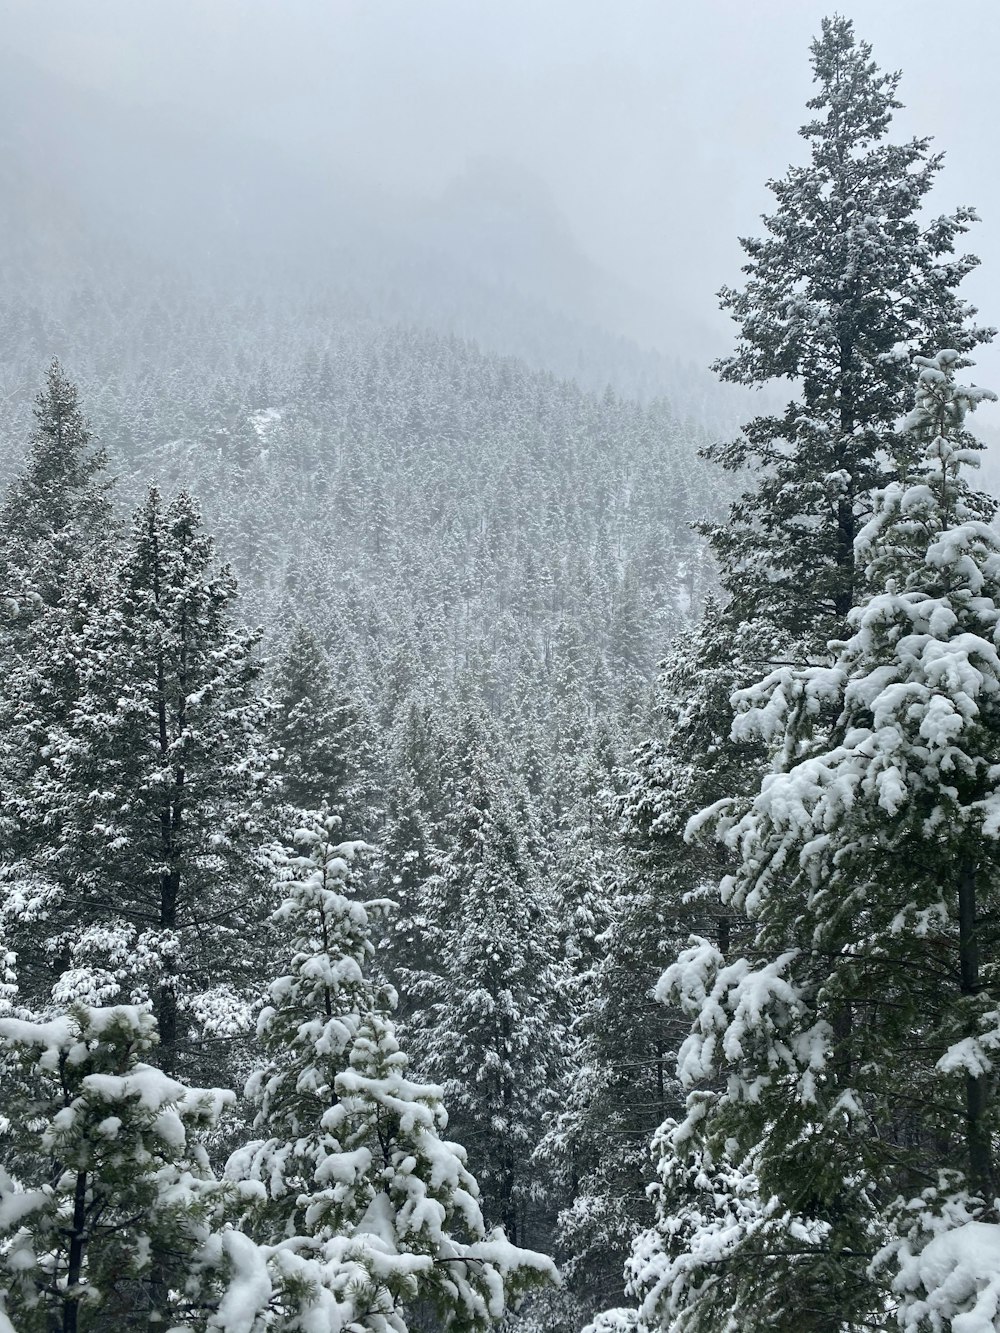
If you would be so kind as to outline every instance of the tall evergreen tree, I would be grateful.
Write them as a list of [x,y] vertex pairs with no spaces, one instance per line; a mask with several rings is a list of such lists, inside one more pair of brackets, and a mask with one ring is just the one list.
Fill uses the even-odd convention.
[[688,846],[684,837],[686,822],[704,806],[751,782],[765,757],[761,745],[729,742],[732,690],[751,683],[773,644],[764,626],[747,627],[736,645],[715,601],[710,598],[699,623],[676,641],[662,665],[657,687],[656,732],[634,751],[627,775],[615,775],[624,788],[613,795],[614,824],[598,830],[593,859],[600,868],[606,926],[578,1008],[574,1029],[580,1040],[576,1071],[549,1139],[576,1161],[576,1195],[560,1216],[559,1239],[570,1280],[590,1309],[615,1299],[633,1239],[653,1220],[647,1185],[652,1165],[651,1140],[664,1118],[679,1111],[683,1099],[674,1074],[676,1052],[688,1024],[680,1011],[655,1002],[653,992],[665,960],[674,957],[692,929],[712,936],[724,952],[740,937],[739,918],[718,902],[717,882],[727,859],[718,847]]
[[28,788],[43,761],[44,736],[68,718],[80,690],[77,646],[85,623],[99,596],[118,534],[109,498],[103,450],[93,448],[90,432],[80,410],[77,390],[68,380],[58,362],[53,362],[35,405],[35,423],[25,467],[10,485],[0,512],[0,831],[6,859],[24,850],[26,828],[17,813],[17,796]]
[[710,447],[707,454],[732,470],[753,467],[753,486],[732,506],[727,523],[706,526],[730,602],[720,611],[709,608],[687,662],[675,658],[665,711],[666,733],[637,756],[635,780],[625,808],[639,914],[623,917],[628,939],[613,942],[612,954],[624,957],[636,945],[638,969],[652,975],[651,945],[668,957],[685,927],[712,935],[721,956],[743,946],[747,925],[714,888],[732,852],[685,842],[685,824],[700,806],[725,798],[747,801],[757,786],[764,752],[758,737],[731,738],[730,692],[755,680],[764,662],[821,655],[865,590],[856,565],[854,538],[871,513],[879,487],[914,467],[915,445],[895,430],[908,405],[910,356],[947,343],[963,351],[993,334],[969,325],[974,312],[956,293],[976,259],[955,257],[955,243],[975,217],[969,208],[926,223],[921,210],[943,162],[924,138],[897,145],[888,139],[900,76],[880,72],[847,18],[826,19],[811,52],[817,95],[808,103],[815,116],[800,131],[810,146],[810,161],[770,185],[777,202],[762,239],[744,240],[746,286],[722,291],[722,302],[740,328],[736,351],[715,366],[722,379],[758,386],[785,379],[795,387],[784,414],[757,417],[734,443]]
[[[24,471],[11,483],[0,511],[0,594],[16,604],[22,601],[38,606],[54,606],[67,591],[67,584],[90,548],[107,537],[112,520],[105,452],[93,446],[91,433],[80,409],[78,392],[57,361],[53,360],[35,404],[35,421]],[[8,604],[8,619],[20,608]]]
[[453,1122],[469,1149],[470,1159],[497,1220],[518,1243],[530,1237],[538,1213],[537,1180],[530,1156],[542,1137],[544,1112],[551,1104],[558,1081],[562,1044],[554,986],[554,943],[535,866],[525,852],[525,829],[501,783],[488,749],[485,725],[470,712],[465,718],[457,744],[452,813],[445,827],[446,848],[431,901],[432,929],[428,932],[432,961],[421,990],[422,1009],[413,1026],[414,1051],[421,1072],[441,1082],[451,1105]]
[[229,1189],[221,1187],[211,1171],[205,1141],[233,1093],[189,1088],[146,1063],[156,1038],[154,1018],[144,1008],[75,1006],[42,1022],[0,1016],[0,1046],[5,1064],[3,1150],[10,1173],[0,1169],[0,1328],[25,1333],[105,1333],[161,1327],[206,1331],[225,1291],[224,1264],[207,1263],[206,1249],[221,1230]]
[[934,1238],[959,1225],[996,1225],[996,1145],[1000,1119],[991,1054],[998,1046],[994,921],[1000,901],[1000,657],[1000,544],[990,522],[996,503],[967,489],[959,469],[974,456],[962,417],[987,393],[955,386],[954,373],[965,362],[952,350],[918,360],[921,388],[907,425],[924,461],[885,492],[856,546],[873,594],[855,613],[830,667],[782,667],[742,695],[737,729],[761,736],[774,751],[773,768],[747,812],[724,800],[704,813],[736,855],[734,874],[723,882],[723,901],[747,919],[754,933],[746,954],[727,958],[705,938],[695,942],[665,974],[660,989],[688,1009],[694,1024],[680,1056],[680,1075],[691,1088],[686,1119],[663,1130],[658,1225],[637,1247],[632,1277],[644,1327],[705,1330],[719,1327],[859,1330],[883,1321],[896,1292],[905,1322],[920,1303],[960,1315],[977,1291],[948,1276],[947,1247]]
[[66,720],[52,727],[31,716],[18,741],[39,756],[30,780],[8,798],[18,831],[18,855],[3,868],[6,885],[3,916],[11,942],[21,957],[26,996],[41,1003],[54,980],[61,1001],[153,1000],[160,1030],[159,1059],[172,1066],[187,1037],[206,1030],[227,1035],[240,1020],[240,992],[254,977],[263,879],[256,857],[262,834],[254,821],[267,771],[260,739],[266,716],[255,637],[232,624],[235,583],[229,571],[214,567],[212,541],[201,529],[198,508],[185,493],[165,506],[154,489],[136,514],[130,539],[80,637],[54,650],[73,654],[79,694]]
[[828,638],[843,631],[845,616],[858,597],[853,538],[871,511],[873,492],[913,462],[913,450],[893,432],[910,403],[910,358],[948,345],[964,353],[993,334],[968,323],[975,311],[956,294],[961,281],[979,261],[954,255],[956,240],[976,217],[969,207],[927,221],[925,202],[943,163],[924,137],[897,144],[888,140],[900,75],[881,72],[847,17],[824,18],[821,35],[811,46],[816,93],[807,106],[816,114],[799,132],[810,144],[810,161],[769,184],[777,202],[763,238],[745,240],[747,284],[741,290],[723,289],[720,298],[740,328],[736,351],[715,366],[723,380],[758,386],[787,379],[795,393],[782,414],[756,417],[734,443],[712,446],[707,454],[729,468],[753,467],[753,487],[735,502],[725,524],[706,526],[732,603],[732,619],[764,617],[809,651],[823,651]]
[[401,994],[397,1016],[403,1028],[416,1003],[420,979],[432,965],[436,932],[433,908],[442,853],[446,800],[443,790],[442,741],[429,706],[412,698],[398,723],[389,748],[388,769],[392,776],[387,793],[387,815],[374,860],[373,875],[378,895],[395,903],[384,924],[385,933],[379,945],[380,963]]
[[349,703],[338,695],[327,656],[312,630],[299,623],[292,630],[277,663],[273,685],[274,712],[270,736],[278,751],[276,769],[282,780],[281,797],[297,809],[319,810],[324,804],[341,811],[349,769],[350,735],[353,717]]

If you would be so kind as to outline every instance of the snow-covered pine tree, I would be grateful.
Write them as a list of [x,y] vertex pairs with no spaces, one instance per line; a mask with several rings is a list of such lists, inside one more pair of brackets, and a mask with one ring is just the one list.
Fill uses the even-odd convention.
[[349,703],[338,695],[327,656],[312,630],[301,624],[294,625],[276,665],[272,687],[274,710],[270,736],[279,753],[276,768],[281,778],[280,797],[295,809],[317,810],[326,804],[336,811],[341,809],[349,767],[350,734],[353,718]]
[[80,409],[77,390],[68,380],[58,362],[53,362],[35,405],[35,423],[24,468],[9,487],[0,512],[0,836],[4,861],[22,855],[32,834],[19,815],[16,798],[37,775],[48,733],[68,717],[79,692],[77,643],[113,556],[117,530],[110,503],[103,450],[93,448],[90,432]]
[[962,419],[988,392],[957,387],[954,372],[967,363],[952,350],[920,359],[918,401],[906,424],[924,456],[905,482],[890,485],[857,540],[857,557],[872,590],[828,667],[780,668],[740,695],[736,732],[761,737],[774,752],[773,768],[747,812],[720,801],[695,822],[714,826],[736,857],[735,872],[723,882],[723,901],[746,916],[755,934],[744,956],[725,958],[713,942],[697,940],[661,978],[660,993],[687,1008],[694,1025],[679,1057],[679,1073],[691,1090],[683,1123],[663,1126],[657,1226],[637,1246],[631,1276],[642,1328],[674,1330],[765,1329],[859,1330],[884,1321],[894,1299],[906,1328],[945,1328],[989,1286],[981,1274],[962,1287],[962,1242],[941,1237],[964,1224],[973,1269],[982,1257],[979,1226],[997,1251],[995,1146],[1000,1120],[992,1062],[1000,1044],[994,920],[1000,903],[1000,539],[989,522],[996,504],[967,488],[960,467],[974,458]]
[[100,600],[71,644],[53,646],[54,659],[71,652],[78,680],[77,698],[66,719],[53,727],[31,722],[20,739],[39,756],[30,779],[7,799],[17,818],[19,857],[4,867],[3,922],[20,960],[22,985],[28,1003],[44,1004],[54,981],[58,1003],[153,1000],[159,1028],[158,1060],[171,1069],[188,1037],[230,1035],[240,1026],[247,987],[257,983],[265,875],[256,855],[262,837],[255,822],[266,766],[260,738],[266,719],[255,636],[233,626],[234,581],[227,569],[214,567],[212,540],[202,531],[196,504],[184,493],[167,505],[153,489],[135,516],[131,533]]
[[656,695],[657,732],[634,751],[625,789],[618,802],[620,828],[628,854],[627,888],[651,890],[665,922],[673,917],[675,932],[687,934],[695,923],[701,932],[715,935],[723,952],[728,948],[733,922],[719,904],[715,889],[724,857],[719,849],[687,844],[684,833],[689,819],[701,809],[733,791],[751,789],[767,754],[761,744],[732,736],[732,693],[759,678],[761,665],[773,659],[779,646],[779,634],[766,622],[744,621],[738,641],[733,641],[725,610],[710,596],[696,625],[675,641],[661,666]]
[[155,1044],[155,1021],[147,1009],[124,1006],[101,1009],[75,1006],[42,1022],[0,1015],[0,1042],[5,1070],[2,1149],[7,1170],[0,1170],[0,1329],[25,1333],[110,1333],[132,1328],[206,1329],[226,1290],[226,1262],[219,1232],[231,1187],[222,1187],[213,1175],[203,1141],[234,1094],[187,1087],[146,1062]]
[[555,990],[553,933],[536,870],[526,852],[525,819],[519,816],[489,747],[486,721],[468,708],[455,743],[451,813],[443,831],[445,849],[431,899],[431,964],[421,984],[421,1009],[411,1023],[414,1056],[420,1071],[443,1084],[454,1122],[486,1195],[487,1208],[513,1239],[533,1239],[532,1227],[538,1213],[538,1176],[530,1157],[542,1137],[545,1114],[555,1099],[564,1049]]
[[[782,415],[759,416],[734,443],[707,451],[729,468],[755,467],[753,487],[735,503],[725,524],[707,527],[730,601],[715,618],[709,606],[693,661],[677,661],[682,692],[668,691],[666,736],[638,755],[635,780],[625,811],[627,837],[637,855],[631,893],[649,895],[633,921],[673,920],[672,935],[698,911],[724,953],[740,915],[711,905],[713,882],[725,867],[725,852],[684,844],[683,828],[695,809],[730,792],[756,790],[759,747],[730,739],[729,692],[754,680],[763,661],[820,653],[862,591],[855,567],[853,536],[870,513],[876,489],[911,463],[914,448],[894,432],[909,390],[909,355],[949,341],[964,351],[992,334],[968,326],[974,311],[956,296],[959,283],[977,261],[954,256],[955,241],[975,216],[967,208],[924,225],[919,213],[942,163],[922,139],[899,145],[887,142],[899,76],[881,74],[849,20],[833,17],[811,49],[818,95],[809,103],[816,116],[801,130],[811,147],[810,161],[771,186],[778,204],[763,239],[745,241],[747,285],[741,291],[723,290],[722,301],[741,329],[736,352],[715,367],[723,379],[757,385],[788,378],[797,393]],[[611,940],[609,956],[628,955],[627,942]],[[640,969],[654,961],[641,951]]]
[[403,711],[388,748],[387,810],[372,868],[377,895],[394,901],[394,909],[384,920],[384,935],[379,944],[379,963],[401,995],[396,1021],[405,1029],[405,1020],[419,1000],[413,986],[431,965],[435,925],[430,913],[441,854],[442,833],[447,803],[442,791],[441,752],[442,742],[432,710],[425,702],[412,697]]
[[607,852],[615,815],[614,805],[615,785],[618,779],[619,737],[603,722],[595,728],[588,747],[576,755],[576,764],[556,763],[556,771],[564,783],[561,796],[564,807],[553,857],[552,907],[562,976],[560,984],[565,1021],[571,1024],[585,1010],[598,966],[605,954],[605,933],[610,923],[609,883],[614,872]]
[[900,76],[881,72],[847,17],[824,18],[821,35],[811,47],[817,93],[808,105],[816,114],[799,132],[810,144],[810,161],[769,184],[778,206],[765,220],[766,237],[743,240],[748,281],[742,290],[722,289],[721,302],[741,329],[735,352],[714,367],[724,380],[758,386],[785,379],[796,387],[783,414],[758,416],[735,442],[711,447],[706,454],[731,469],[753,468],[753,486],[733,505],[725,523],[706,526],[732,605],[733,622],[760,617],[774,624],[807,651],[823,653],[828,638],[843,631],[846,613],[856,601],[854,536],[871,512],[873,492],[905,468],[913,452],[893,431],[909,405],[909,359],[947,345],[964,352],[993,335],[968,323],[975,311],[955,293],[977,258],[954,255],[955,242],[976,217],[970,207],[926,220],[925,202],[943,163],[924,137],[898,144],[887,140]]
[[259,1137],[237,1152],[226,1167],[229,1179],[259,1186],[259,1197],[246,1222],[262,1245],[273,1284],[268,1300],[282,1327],[353,1328],[404,1333],[421,1311],[450,1328],[473,1330],[487,1327],[519,1292],[555,1276],[545,1257],[512,1246],[499,1230],[487,1234],[463,1148],[441,1138],[448,1121],[440,1088],[411,1081],[391,1023],[392,992],[371,980],[371,919],[387,906],[379,900],[363,904],[350,893],[350,864],[361,844],[339,842],[340,820],[326,811],[296,833],[296,846],[280,857],[285,897],[275,922],[289,936],[292,952],[289,972],[274,981],[257,1026],[265,1060],[246,1085]]
[[65,595],[70,578],[79,573],[80,563],[94,545],[106,541],[113,522],[108,493],[111,483],[105,475],[106,457],[103,449],[93,447],[91,433],[80,409],[78,392],[56,360],[52,362],[34,408],[35,423],[23,472],[12,481],[0,510],[0,596],[7,600],[6,622],[30,605],[52,607]]
[[[380,634],[378,629],[367,625],[359,634],[349,604],[333,620],[327,636],[328,656],[338,708],[349,730],[344,754],[347,765],[339,797],[340,804],[351,813],[352,827],[369,839],[373,839],[381,828],[385,813],[385,785],[386,737],[379,718],[379,703],[383,682]],[[385,598],[368,594],[366,608],[373,619],[385,617],[390,595],[387,590]],[[355,606],[354,615],[362,612]]]
[[580,1003],[575,1029],[581,1040],[578,1069],[557,1120],[555,1136],[574,1151],[579,1166],[576,1196],[560,1217],[559,1240],[570,1280],[592,1309],[620,1298],[622,1266],[634,1239],[653,1219],[647,1188],[653,1163],[650,1146],[656,1128],[683,1103],[674,1073],[677,1049],[688,1026],[682,1014],[655,1002],[652,994],[666,959],[675,955],[692,929],[714,937],[725,952],[740,935],[733,914],[718,903],[717,883],[724,861],[718,848],[684,844],[687,819],[728,791],[748,785],[764,758],[760,745],[729,742],[732,691],[754,679],[770,652],[771,640],[762,626],[747,626],[736,648],[756,653],[751,661],[739,655],[714,599],[708,599],[699,624],[675,642],[662,665],[657,687],[656,733],[634,752],[625,787],[615,798],[616,826],[602,834],[614,855],[601,850],[607,920],[599,954]]

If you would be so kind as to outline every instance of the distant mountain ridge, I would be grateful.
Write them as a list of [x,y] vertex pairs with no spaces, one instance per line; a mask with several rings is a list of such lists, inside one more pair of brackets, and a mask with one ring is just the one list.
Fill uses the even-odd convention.
[[536,179],[502,162],[475,161],[436,198],[396,201],[357,178],[293,164],[274,147],[215,130],[208,137],[177,108],[126,107],[46,73],[7,61],[0,63],[0,262],[8,295],[57,311],[67,285],[155,285],[184,279],[197,289],[275,304],[330,297],[343,309],[381,324],[408,323],[453,333],[600,391],[606,384],[643,401],[666,394],[681,414],[713,419],[726,431],[745,413],[702,367],[681,364],[620,334],[631,294],[581,252],[568,225]]

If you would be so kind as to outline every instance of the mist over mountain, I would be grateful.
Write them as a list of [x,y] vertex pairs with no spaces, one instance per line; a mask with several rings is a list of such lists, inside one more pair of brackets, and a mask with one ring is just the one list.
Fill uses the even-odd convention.
[[72,277],[95,264],[150,274],[178,272],[213,290],[269,295],[284,292],[331,293],[380,319],[419,322],[477,340],[598,388],[609,382],[644,397],[671,390],[704,401],[713,381],[690,360],[687,332],[682,360],[642,349],[654,319],[635,319],[635,294],[582,253],[567,222],[538,178],[512,164],[485,159],[472,162],[435,197],[393,197],[343,168],[297,163],[273,145],[214,125],[208,137],[180,107],[127,104],[8,58],[0,91],[5,129],[2,152],[5,253],[10,256],[13,291],[24,272]]

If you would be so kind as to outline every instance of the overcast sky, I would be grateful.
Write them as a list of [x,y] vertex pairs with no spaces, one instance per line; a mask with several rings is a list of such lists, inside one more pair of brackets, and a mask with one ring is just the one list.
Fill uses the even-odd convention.
[[[12,54],[123,101],[166,105],[210,134],[233,127],[310,161],[353,168],[400,200],[440,193],[468,162],[485,157],[511,162],[541,178],[584,250],[639,293],[637,324],[649,339],[688,320],[699,358],[706,340],[724,351],[730,340],[712,295],[723,282],[738,281],[738,234],[753,233],[769,199],[763,183],[804,153],[796,133],[811,89],[807,46],[828,6],[808,0],[298,0],[0,0],[0,44]],[[948,160],[932,203],[936,211],[973,202],[983,218],[971,241],[985,265],[969,286],[986,319],[1000,324],[1000,174],[997,170],[996,68],[1000,49],[1000,9],[995,0],[971,0],[949,7],[925,0],[866,0],[845,7],[882,66],[903,69],[899,133],[931,133]],[[1000,353],[989,353],[980,365],[1000,380]]]

